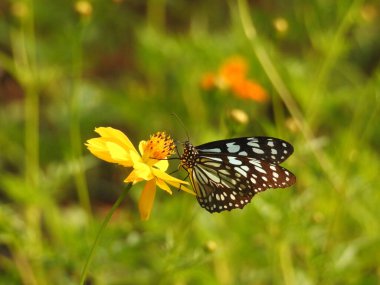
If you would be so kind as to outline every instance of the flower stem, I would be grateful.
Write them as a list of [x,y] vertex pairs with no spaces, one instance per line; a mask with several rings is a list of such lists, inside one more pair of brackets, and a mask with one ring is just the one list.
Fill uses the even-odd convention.
[[76,162],[77,167],[74,176],[74,180],[80,205],[85,209],[90,218],[92,217],[92,213],[89,196],[88,188],[86,178],[84,172],[85,167],[84,164],[82,152],[83,145],[81,135],[80,105],[81,93],[83,66],[83,48],[82,44],[87,26],[87,21],[81,21],[77,29],[78,31],[77,36],[74,37],[72,45],[72,73],[73,77],[71,89],[71,94],[69,100],[69,109],[71,118],[69,127],[69,131],[71,146],[71,159]]
[[100,227],[90,251],[88,255],[81,274],[80,281],[80,285],[83,285],[87,276],[88,268],[92,260],[95,250],[97,247],[99,243],[102,234],[105,228],[108,224],[111,218],[115,211],[121,203],[125,198],[128,192],[128,190],[132,187],[132,183],[128,183],[123,191],[112,207],[110,211],[107,214]]

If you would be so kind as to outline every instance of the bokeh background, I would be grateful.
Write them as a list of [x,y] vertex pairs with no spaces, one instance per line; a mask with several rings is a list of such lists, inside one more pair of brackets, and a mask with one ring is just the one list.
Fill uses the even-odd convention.
[[[380,201],[379,180],[380,118],[380,3],[374,0],[308,1],[215,1],[131,0],[95,1],[1,0],[0,8],[0,284],[78,284],[81,271],[102,221],[124,187],[123,181],[129,170],[98,160],[87,151],[83,142],[95,136],[94,127],[109,126],[123,130],[135,144],[157,131],[166,131],[178,141],[185,141],[188,135],[195,145],[219,139],[242,136],[268,135],[284,139],[294,144],[295,152],[284,165],[297,175],[297,184],[289,189],[269,190],[256,196],[244,209],[213,215],[201,208],[193,196],[173,189],[173,196],[158,191],[151,218],[146,223],[140,220],[137,207],[141,186],[135,185],[106,228],[90,266],[86,284],[380,284]],[[248,84],[233,89],[227,80],[243,67]],[[184,180],[186,173],[182,170],[172,175]],[[178,167],[178,160],[172,160],[171,165],[174,172]]]

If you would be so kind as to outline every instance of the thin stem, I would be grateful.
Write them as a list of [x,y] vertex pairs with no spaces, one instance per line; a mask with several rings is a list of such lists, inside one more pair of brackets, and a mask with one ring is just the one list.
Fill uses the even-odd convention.
[[87,21],[81,21],[79,29],[79,37],[74,39],[73,50],[73,60],[72,71],[74,79],[73,80],[72,92],[70,100],[70,111],[71,115],[70,126],[70,134],[72,157],[77,163],[77,170],[74,176],[76,188],[80,204],[86,211],[89,216],[91,216],[91,208],[87,184],[86,178],[84,172],[84,166],[82,154],[82,144],[80,124],[80,113],[79,109],[80,89],[82,74],[82,42],[84,31],[86,27]]
[[322,95],[320,94],[329,93],[323,91],[326,87],[326,83],[330,76],[333,69],[334,65],[341,55],[342,51],[341,43],[344,42],[344,38],[346,34],[350,29],[357,18],[356,13],[362,9],[358,8],[362,4],[363,0],[353,0],[350,5],[339,24],[329,45],[329,48],[327,52],[324,60],[321,66],[312,86],[311,91],[309,102],[309,109],[307,113],[312,120],[318,118],[320,109],[319,106],[321,100],[316,99]]
[[111,209],[106,216],[102,223],[94,241],[94,242],[88,255],[81,274],[80,281],[80,285],[83,285],[85,281],[88,271],[89,266],[93,258],[94,253],[99,243],[101,237],[105,228],[108,224],[115,211],[121,203],[125,198],[127,194],[129,189],[132,187],[132,183],[128,183],[124,189],[119,197],[114,204]]
[[[24,146],[25,150],[24,161],[24,175],[25,191],[32,193],[37,193],[41,191],[40,186],[40,134],[39,130],[40,118],[40,76],[36,53],[35,14],[34,12],[35,4],[33,0],[28,0],[23,3],[28,12],[28,16],[19,19],[19,24],[10,32],[12,50],[14,65],[9,61],[7,57],[2,56],[1,60],[21,85],[25,95],[24,106]],[[27,252],[19,250],[18,246],[15,247],[12,255],[16,258],[15,262],[20,275],[25,283],[32,284],[49,284],[43,261],[39,256],[43,250],[43,237],[41,221],[41,217],[43,209],[39,206],[31,202],[25,206],[22,211],[26,222],[25,231],[32,245],[32,251]]]
[[278,246],[278,251],[280,267],[283,278],[282,280],[283,284],[289,285],[294,284],[296,283],[295,272],[294,266],[292,258],[291,249],[289,248],[289,244],[285,241],[280,241],[279,245]]

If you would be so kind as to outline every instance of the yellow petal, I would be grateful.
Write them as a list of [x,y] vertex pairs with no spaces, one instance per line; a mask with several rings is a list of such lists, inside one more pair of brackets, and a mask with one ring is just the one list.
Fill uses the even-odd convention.
[[153,165],[162,171],[166,171],[168,168],[169,164],[168,160],[159,160]]
[[152,168],[153,175],[157,177],[157,180],[161,179],[162,180],[174,187],[178,189],[182,190],[190,194],[195,195],[197,195],[192,190],[184,186],[184,184],[189,184],[188,182],[178,179],[166,173],[154,168]]
[[121,164],[122,165],[128,167],[132,166],[129,151],[127,151],[122,147],[114,142],[110,142],[103,138],[95,138],[87,141],[87,143],[85,144],[92,154],[97,157],[108,162]]
[[180,184],[189,184],[188,182],[184,181],[183,181],[172,176],[168,174],[167,173],[155,168],[152,168],[153,175],[167,182],[176,182]]
[[133,165],[134,171],[137,174],[135,175],[145,180],[150,180],[154,178],[154,176],[152,172],[152,168],[147,165],[143,163],[136,163]]
[[156,185],[163,190],[167,191],[170,194],[172,194],[172,192],[170,188],[165,182],[165,181],[162,180],[158,178],[156,180]]
[[143,179],[137,176],[135,171],[132,171],[124,181],[126,183],[132,182],[134,184],[143,180]]
[[138,148],[141,155],[143,156],[146,143],[147,142],[143,140],[139,142],[139,144]]
[[131,150],[129,153],[131,159],[133,164],[139,163],[143,163],[142,159],[138,152],[136,151]]
[[182,184],[176,183],[177,182],[166,181],[167,183],[176,188],[180,190],[184,191],[188,193],[196,196],[195,192],[192,190],[186,187]]
[[142,220],[148,220],[152,209],[156,191],[156,187],[154,179],[149,181],[148,180],[141,194],[138,206],[139,206],[140,216]]
[[132,162],[130,154],[133,151],[128,151],[120,145],[113,142],[107,142],[106,145],[110,156],[113,161],[111,161],[122,165],[126,167],[130,167],[132,166]]
[[127,149],[134,149],[135,151],[135,148],[129,139],[124,133],[119,130],[115,129],[111,127],[99,127],[94,130],[100,135],[100,136],[109,140],[114,140],[118,143],[123,146]]
[[101,137],[88,140],[86,144],[91,153],[92,153],[99,158],[112,163],[117,163],[122,165],[128,167],[132,166],[132,162],[130,157],[130,153],[137,153],[137,151],[132,144],[126,135],[124,135],[121,131],[108,127],[102,127],[94,129]]
[[86,146],[93,155],[99,158],[108,162],[114,162],[110,155],[106,146],[104,142],[101,138],[92,138],[94,139],[89,139],[85,144]]

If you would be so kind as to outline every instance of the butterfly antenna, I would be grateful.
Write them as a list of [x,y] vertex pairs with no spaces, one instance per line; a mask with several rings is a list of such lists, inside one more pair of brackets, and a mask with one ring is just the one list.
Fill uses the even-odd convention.
[[179,116],[175,113],[171,113],[171,115],[173,115],[179,122],[183,128],[185,132],[187,137],[187,141],[191,140],[190,139],[189,134],[184,123]]

